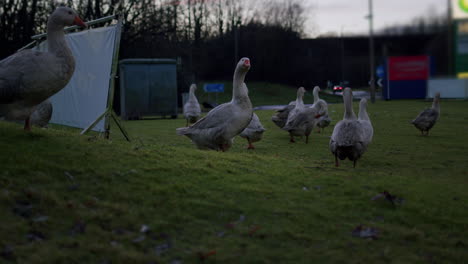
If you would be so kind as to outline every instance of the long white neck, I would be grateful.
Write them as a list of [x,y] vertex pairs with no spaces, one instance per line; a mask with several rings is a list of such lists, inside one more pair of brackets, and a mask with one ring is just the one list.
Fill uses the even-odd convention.
[[434,99],[432,106],[432,109],[434,109],[440,112],[439,97],[440,96],[435,96]]
[[365,102],[361,101],[360,104],[358,118],[361,120],[366,120],[370,121],[370,119],[367,112],[367,104]]
[[63,30],[63,26],[59,26],[49,19],[47,26],[47,36],[48,52],[52,53],[59,57],[62,57],[74,62],[73,56],[71,51],[69,48],[67,43],[65,39],[65,35]]
[[344,115],[344,119],[353,120],[357,119],[356,118],[356,116],[353,110],[352,105],[352,92],[350,91],[345,91],[343,94],[344,105],[345,109]]
[[314,104],[318,102],[317,101],[319,100],[319,90],[318,88],[314,88],[313,93],[314,100]]
[[296,104],[296,108],[299,107],[303,107],[304,105],[303,100],[303,96],[304,94],[300,91],[298,91],[297,94]]
[[240,71],[240,67],[236,67],[236,69],[234,73],[233,82],[233,93],[232,100],[233,100],[244,97],[248,97],[248,91],[247,87],[244,83],[245,78],[247,71],[241,70]]
[[192,100],[196,100],[195,92],[195,88],[194,87],[190,87],[189,94],[189,99]]

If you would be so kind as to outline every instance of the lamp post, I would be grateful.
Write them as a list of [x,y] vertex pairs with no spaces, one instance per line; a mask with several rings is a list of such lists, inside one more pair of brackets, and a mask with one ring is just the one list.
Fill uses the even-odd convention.
[[344,64],[344,41],[343,30],[345,26],[346,25],[342,25],[341,28],[340,34],[341,42],[341,81],[344,82]]
[[369,45],[370,75],[370,92],[371,102],[375,104],[375,90],[374,73],[375,69],[374,52],[373,28],[373,15],[372,0],[369,0],[369,13],[368,17],[369,21]]

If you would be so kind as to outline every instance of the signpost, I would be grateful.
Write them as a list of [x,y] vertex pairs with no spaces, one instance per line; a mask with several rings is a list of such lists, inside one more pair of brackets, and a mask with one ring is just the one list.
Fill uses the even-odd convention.
[[455,58],[455,72],[459,78],[468,78],[468,0],[451,0],[452,19],[455,20],[454,52]]

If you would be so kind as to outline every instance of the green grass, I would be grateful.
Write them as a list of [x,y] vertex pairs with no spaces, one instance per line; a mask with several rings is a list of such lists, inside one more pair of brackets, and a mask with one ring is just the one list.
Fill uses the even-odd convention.
[[[247,151],[245,139],[237,138],[229,152],[199,151],[187,138],[175,135],[175,129],[186,124],[184,119],[130,121],[123,123],[134,140],[128,144],[114,127],[109,141],[93,134],[80,137],[77,130],[55,126],[49,130],[34,129],[32,133],[25,133],[20,125],[0,122],[0,263],[178,263],[267,263],[466,263],[468,259],[468,164],[466,158],[468,151],[466,101],[441,101],[441,119],[426,138],[408,123],[428,102],[410,100],[383,102],[368,105],[375,131],[374,140],[354,170],[348,160],[337,169],[327,144],[333,128],[327,128],[323,134],[313,133],[308,144],[301,140],[294,144],[289,143],[287,133],[274,126],[270,119],[273,111],[256,111],[267,130],[263,140],[255,144],[257,150]],[[360,224],[379,230],[378,239],[366,239],[351,236],[352,230]],[[377,194],[385,190],[404,199],[404,203],[395,207],[385,200],[370,200]],[[342,117],[343,104],[333,104],[328,107],[334,124]],[[140,233],[142,225],[149,226],[149,233]],[[254,96],[255,105],[264,104]],[[284,103],[294,98],[294,93]]]

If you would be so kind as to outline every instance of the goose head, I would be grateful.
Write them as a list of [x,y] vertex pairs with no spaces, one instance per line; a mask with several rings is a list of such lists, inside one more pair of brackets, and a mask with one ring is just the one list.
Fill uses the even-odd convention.
[[299,87],[297,91],[297,97],[299,98],[303,98],[304,95],[306,91],[304,87]]
[[59,7],[53,12],[49,18],[49,22],[57,26],[62,28],[66,26],[78,25],[79,26],[84,27],[88,27],[87,26],[81,19],[76,12],[71,8],[63,6],[62,6],[60,7]]
[[196,84],[193,83],[193,85],[192,83],[189,89],[191,90],[189,91],[194,93],[195,92],[197,88]]
[[237,69],[242,72],[246,72],[250,69],[251,65],[250,63],[250,59],[246,57],[244,57],[240,59],[237,65]]

